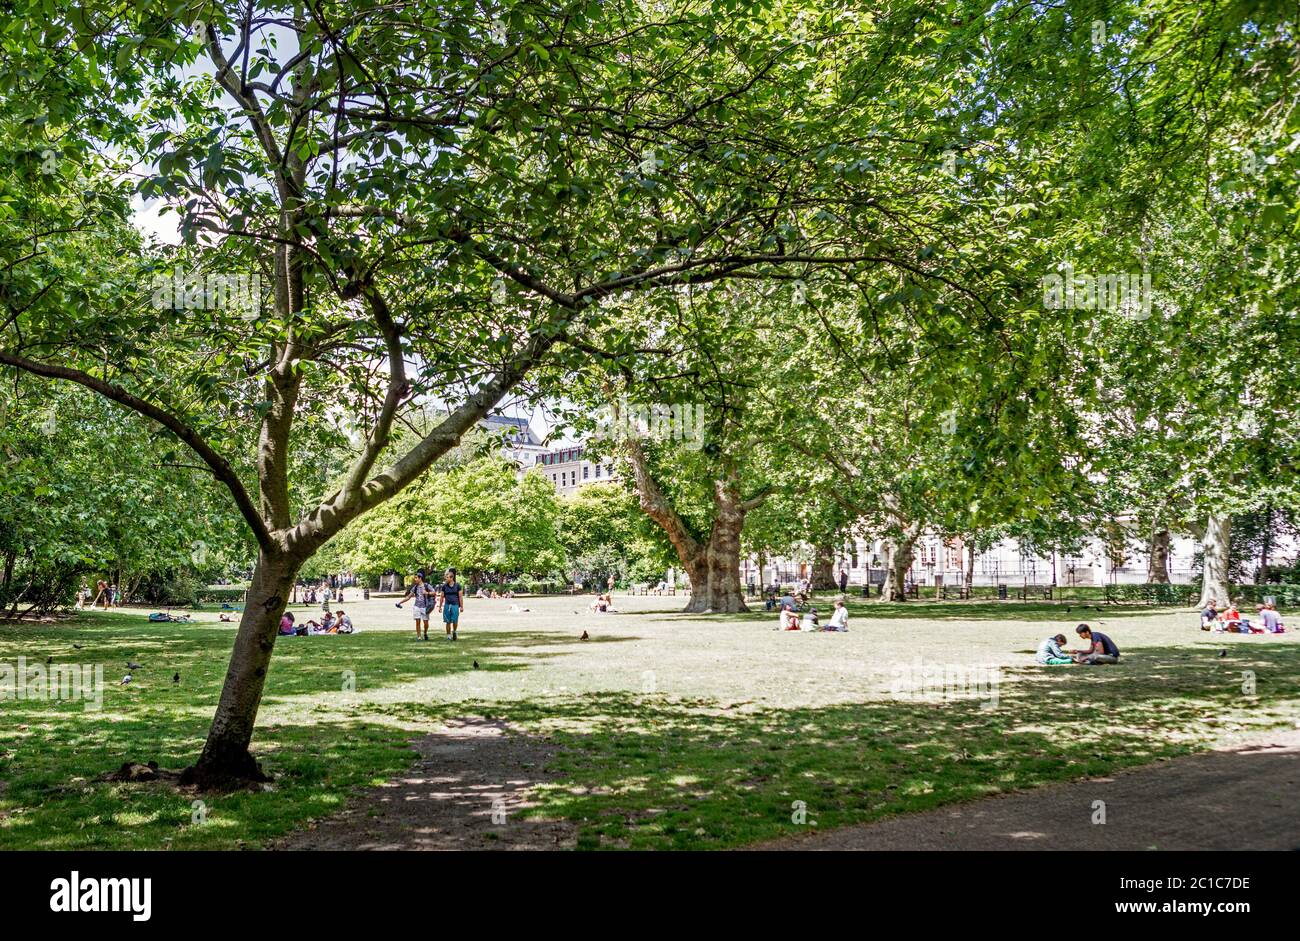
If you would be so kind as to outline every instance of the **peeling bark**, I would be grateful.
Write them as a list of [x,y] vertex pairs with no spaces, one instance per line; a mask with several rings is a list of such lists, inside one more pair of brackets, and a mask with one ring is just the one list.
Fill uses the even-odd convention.
[[886,574],[880,598],[881,601],[906,601],[905,590],[906,575],[912,564],[915,544],[920,534],[920,527],[913,524],[904,528],[902,535],[898,538],[886,540],[884,544]]
[[1170,534],[1167,528],[1156,527],[1152,532],[1149,542],[1147,584],[1168,584],[1170,580],[1169,573]]
[[1224,515],[1211,515],[1206,522],[1205,535],[1202,543],[1203,553],[1203,587],[1198,607],[1204,607],[1212,597],[1222,607],[1230,603],[1230,586],[1228,576],[1228,569],[1231,534],[1231,517]]

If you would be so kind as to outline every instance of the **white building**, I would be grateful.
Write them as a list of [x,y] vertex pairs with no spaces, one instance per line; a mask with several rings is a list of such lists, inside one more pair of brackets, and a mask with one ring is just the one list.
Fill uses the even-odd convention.
[[[1145,551],[1130,550],[1121,565],[1112,561],[1101,538],[1090,539],[1078,555],[1049,554],[1042,556],[1023,552],[1017,540],[1004,540],[984,552],[976,552],[972,582],[977,586],[1007,585],[1010,591],[1026,586],[1101,586],[1107,584],[1139,584],[1147,582],[1147,559]],[[964,585],[967,550],[960,539],[945,540],[928,534],[917,541],[908,580],[920,586]],[[847,572],[850,586],[883,582],[885,554],[880,540],[853,537],[837,555],[834,570],[837,581],[841,570]],[[796,558],[769,558],[760,573],[755,557],[742,560],[742,583],[753,580],[755,585],[790,584],[811,576],[813,557],[811,547]],[[1191,564],[1200,544],[1192,538],[1171,536],[1169,558],[1170,581],[1177,584],[1189,584],[1196,578]]]
[[553,483],[560,494],[567,497],[588,484],[608,482],[614,478],[614,466],[611,460],[597,461],[588,460],[584,455],[584,447],[576,445],[547,452],[536,457],[534,465]]

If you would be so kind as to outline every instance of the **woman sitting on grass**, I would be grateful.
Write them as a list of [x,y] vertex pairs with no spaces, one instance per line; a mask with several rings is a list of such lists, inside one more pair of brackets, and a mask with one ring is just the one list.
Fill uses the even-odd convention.
[[844,595],[839,595],[834,602],[835,609],[830,621],[823,630],[830,632],[847,632],[848,615],[849,615]]
[[308,620],[308,629],[311,634],[324,634],[331,633],[331,630],[334,626],[334,616],[331,611],[326,610],[320,622],[313,620]]
[[1285,633],[1285,628],[1275,604],[1272,600],[1266,600],[1259,608],[1259,615],[1265,631],[1271,633]]

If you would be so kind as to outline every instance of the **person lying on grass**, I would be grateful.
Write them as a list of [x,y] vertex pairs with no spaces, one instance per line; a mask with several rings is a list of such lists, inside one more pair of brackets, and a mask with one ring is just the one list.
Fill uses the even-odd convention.
[[1036,662],[1043,665],[1067,665],[1075,662],[1072,656],[1063,648],[1067,641],[1066,636],[1062,634],[1046,637],[1040,644],[1036,653]]
[[1077,625],[1076,632],[1084,642],[1088,644],[1086,649],[1072,652],[1077,663],[1090,665],[1107,664],[1115,664],[1119,663],[1120,651],[1116,644],[1105,633],[1092,631],[1088,625],[1086,623]]
[[281,618],[279,629],[279,635],[292,636],[296,633],[295,620],[294,613],[286,611]]

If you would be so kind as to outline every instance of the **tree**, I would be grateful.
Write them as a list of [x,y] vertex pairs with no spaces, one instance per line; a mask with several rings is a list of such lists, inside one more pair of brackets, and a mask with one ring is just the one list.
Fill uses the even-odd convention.
[[67,604],[82,581],[102,576],[119,586],[129,602],[144,581],[170,579],[179,573],[210,574],[221,560],[242,556],[248,551],[237,521],[222,504],[210,481],[176,460],[172,449],[134,416],[115,411],[104,401],[79,388],[51,390],[29,379],[0,390],[0,611],[15,616]]
[[612,575],[617,581],[631,580],[648,581],[657,580],[672,562],[672,551],[661,531],[656,529],[639,511],[636,499],[621,486],[611,482],[584,486],[569,497],[560,499],[556,528],[559,541],[564,550],[566,573],[583,575],[593,584],[602,587]]
[[534,471],[519,476],[514,466],[498,456],[472,459],[438,472],[428,473],[397,497],[363,516],[344,537],[343,562],[351,569],[373,575],[392,570],[410,573],[418,568],[436,572],[454,566],[473,584],[487,576],[513,573],[548,574],[561,568],[562,557],[556,535],[557,501],[552,485]]
[[[863,118],[842,106],[860,92],[861,77],[828,74],[831,55],[806,56],[784,36],[789,12],[752,4],[682,2],[661,9],[637,3],[520,3],[494,20],[475,3],[354,4],[342,8],[268,0],[237,9],[177,2],[164,10],[90,3],[39,14],[6,40],[7,50],[39,67],[5,78],[5,87],[44,102],[63,121],[64,160],[108,146],[148,169],[138,192],[179,210],[185,246],[172,254],[130,254],[123,263],[149,291],[121,289],[105,304],[66,304],[48,285],[72,280],[72,265],[11,283],[0,363],[38,376],[76,383],[150,419],[195,453],[227,490],[258,545],[258,559],[225,682],[204,750],[186,780],[217,786],[261,776],[249,749],[280,612],[303,563],[352,521],[402,492],[540,364],[574,362],[575,346],[603,320],[601,300],[619,293],[771,273],[790,263],[812,268],[855,263],[865,253],[855,231],[863,199],[834,157],[863,136]],[[307,417],[320,418],[343,411],[360,440],[339,489],[297,506],[293,439]],[[433,394],[449,407],[438,426],[402,454],[392,447],[392,432],[409,402]],[[812,33],[842,64],[855,62],[869,34],[832,31],[855,16],[847,5],[826,9]],[[27,258],[76,257],[76,234],[53,231],[47,205],[32,205]],[[824,212],[797,240],[782,238],[779,206],[799,206],[814,189]],[[150,277],[170,263],[197,268],[203,283],[180,281],[180,292]],[[251,424],[258,440],[244,462],[225,452]],[[107,357],[76,342],[93,335]]]

